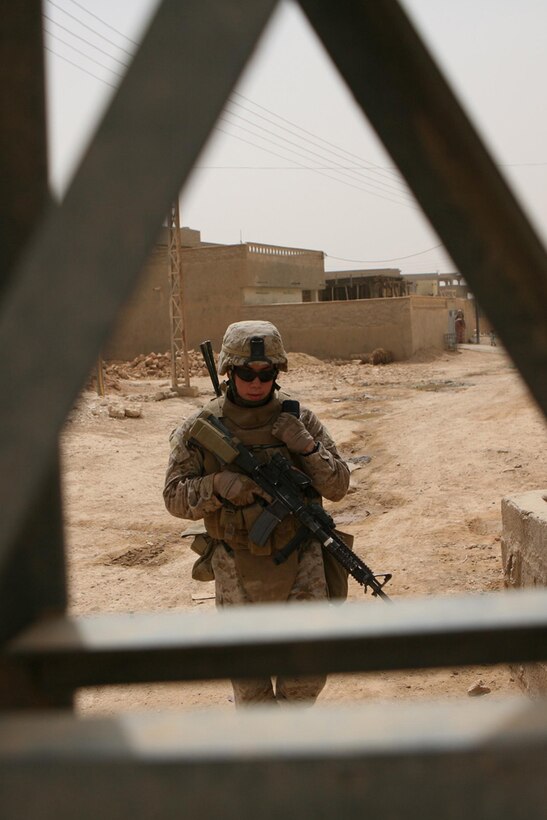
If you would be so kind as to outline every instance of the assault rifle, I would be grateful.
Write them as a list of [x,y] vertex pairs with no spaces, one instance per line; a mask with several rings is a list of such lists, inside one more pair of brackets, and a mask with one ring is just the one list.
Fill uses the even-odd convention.
[[391,601],[382,588],[391,579],[391,574],[374,575],[371,569],[347,546],[336,532],[333,518],[317,503],[306,503],[306,489],[312,486],[309,477],[294,467],[281,453],[276,453],[269,462],[262,463],[212,414],[199,416],[189,430],[189,439],[211,453],[224,465],[235,464],[272,498],[249,531],[249,536],[254,543],[263,546],[275,528],[283,519],[292,514],[301,526],[296,535],[276,556],[275,563],[280,563],[305,540],[311,536],[319,541],[325,550],[329,552],[366,591],[370,587],[373,595]]

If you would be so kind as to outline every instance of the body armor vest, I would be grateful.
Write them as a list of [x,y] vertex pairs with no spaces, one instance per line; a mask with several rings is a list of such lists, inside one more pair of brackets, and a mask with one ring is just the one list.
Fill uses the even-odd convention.
[[[205,408],[219,418],[235,437],[251,450],[256,458],[263,463],[269,461],[275,453],[280,453],[297,467],[295,458],[281,441],[273,436],[271,432],[272,427],[282,410],[282,402],[290,397],[280,390],[267,404],[257,407],[243,407],[236,405],[223,395],[213,401]],[[249,530],[263,510],[262,504],[258,503],[233,509],[226,506],[204,516],[204,523],[207,531],[212,538],[222,541],[235,551],[246,550],[257,556],[268,556],[285,546],[294,536],[300,527],[291,514],[277,526],[272,535],[262,547],[249,540]],[[205,453],[204,460],[205,474],[209,474],[222,470],[222,466],[212,454]],[[242,472],[236,465],[230,464],[225,468],[233,471]],[[314,501],[319,498],[314,493]]]

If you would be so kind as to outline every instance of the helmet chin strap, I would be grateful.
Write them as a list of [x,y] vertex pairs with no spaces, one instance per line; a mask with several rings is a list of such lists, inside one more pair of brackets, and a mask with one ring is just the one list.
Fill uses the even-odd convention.
[[232,367],[227,370],[227,376],[228,386],[227,395],[230,400],[237,405],[247,407],[255,407],[267,404],[272,398],[275,390],[281,389],[274,378],[271,390],[265,398],[259,401],[252,401],[243,399],[238,393],[233,374],[233,369]]

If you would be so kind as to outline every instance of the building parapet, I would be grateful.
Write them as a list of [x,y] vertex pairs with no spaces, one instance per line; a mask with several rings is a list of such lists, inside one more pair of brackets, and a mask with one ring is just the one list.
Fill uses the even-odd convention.
[[259,243],[245,243],[249,253],[283,256],[298,256],[311,254],[323,258],[323,252],[309,249],[304,249],[270,245]]

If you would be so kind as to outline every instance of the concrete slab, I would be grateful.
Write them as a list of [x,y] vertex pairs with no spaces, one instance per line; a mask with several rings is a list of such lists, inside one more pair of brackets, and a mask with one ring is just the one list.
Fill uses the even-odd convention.
[[[532,491],[502,500],[502,540],[501,544],[505,583],[508,588],[535,587],[547,587],[547,489]],[[524,688],[535,694],[547,693],[547,663],[519,665],[513,669]]]

